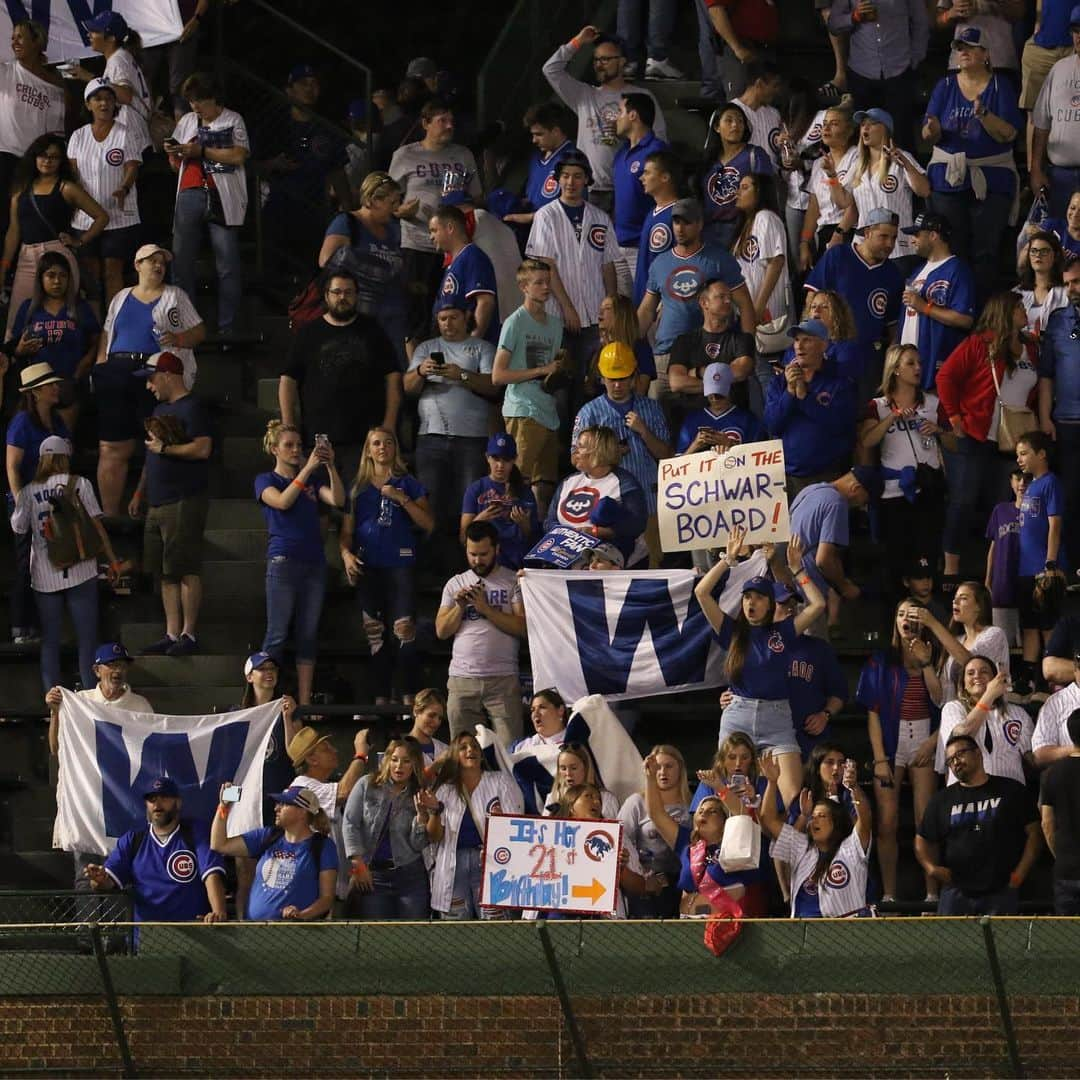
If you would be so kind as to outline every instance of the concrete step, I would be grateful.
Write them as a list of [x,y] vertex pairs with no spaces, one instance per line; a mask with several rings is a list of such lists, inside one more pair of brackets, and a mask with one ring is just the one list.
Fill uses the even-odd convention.
[[240,669],[235,680],[221,685],[183,685],[154,687],[147,696],[156,711],[160,713],[179,715],[193,715],[226,711],[229,707],[238,705],[243,695],[244,680]]
[[278,388],[279,380],[275,377],[264,377],[257,380],[256,402],[259,408],[276,415],[279,411],[278,396]]
[[214,498],[210,499],[206,528],[210,530],[230,529],[257,530],[265,532],[265,524],[260,510],[253,497],[247,499],[239,498]]
[[[158,656],[141,657],[131,666],[131,685],[148,688],[213,685],[227,685],[235,682],[242,685],[243,664],[250,652],[246,650],[242,652],[222,653],[218,651],[177,658]],[[147,689],[146,696],[156,705],[153,694]],[[237,643],[235,638],[230,645],[233,650],[237,650]],[[205,647],[200,634],[200,647]]]
[[207,558],[214,560],[226,560],[230,559],[253,560],[266,558],[267,537],[265,528],[259,529],[208,529],[204,535],[204,552]]
[[201,354],[195,387],[196,394],[205,401],[212,401],[222,404],[243,401],[245,379],[244,370],[241,363],[229,357],[224,357],[219,354],[212,353],[203,358]]
[[229,435],[222,438],[222,463],[225,469],[247,472],[251,478],[272,466],[274,460],[264,452],[261,438],[254,435]]
[[202,577],[204,592],[218,597],[229,596],[244,599],[261,598],[265,592],[266,563],[262,560],[237,560],[204,560],[202,567]]
[[[199,658],[203,659],[220,654],[231,656],[241,655],[241,661],[233,668],[233,675],[242,680],[242,660],[260,647],[265,633],[265,608],[252,606],[245,614],[239,614],[235,620],[205,620],[199,625],[198,638],[201,651]],[[123,642],[133,656],[146,646],[160,639],[163,633],[162,621],[128,622],[123,626]],[[139,665],[157,663],[157,658],[146,657],[139,660]],[[170,663],[181,663],[188,658],[166,659]],[[133,677],[133,686],[138,684]]]

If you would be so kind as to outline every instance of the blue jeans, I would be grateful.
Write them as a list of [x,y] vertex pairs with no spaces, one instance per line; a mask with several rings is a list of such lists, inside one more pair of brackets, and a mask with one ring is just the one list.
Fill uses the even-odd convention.
[[1073,916],[1080,915],[1080,880],[1070,879],[1061,879],[1055,877],[1053,885],[1054,897],[1054,910],[1056,915],[1065,916]]
[[508,917],[504,911],[481,907],[480,902],[483,868],[483,848],[459,847],[456,854],[454,885],[450,911],[442,914],[442,918],[449,921],[465,921],[473,919],[492,920],[500,920]]
[[413,565],[392,567],[367,567],[357,583],[357,597],[371,654],[374,693],[379,697],[390,696],[396,670],[400,690],[404,694],[414,693],[419,687],[420,664],[415,641],[415,570]]
[[736,731],[746,734],[753,742],[759,752],[771,751],[777,754],[799,753],[799,748],[795,735],[790,704],[786,698],[773,700],[744,698],[737,695],[723,711],[719,736],[720,742]]
[[351,906],[357,918],[369,920],[424,920],[430,917],[430,895],[428,874],[421,857],[412,862],[392,869],[371,870],[374,886],[372,892],[354,894]]
[[173,234],[174,279],[193,301],[195,294],[195,264],[200,250],[203,224],[207,223],[218,276],[218,329],[223,332],[232,329],[241,296],[241,283],[239,245],[239,228],[208,222],[210,203],[209,194],[200,187],[177,192],[175,204]]
[[983,201],[976,199],[971,191],[951,193],[932,191],[928,200],[930,209],[946,218],[951,227],[951,252],[971,266],[976,280],[978,300],[980,306],[996,288],[1001,238],[1007,229],[1012,203],[1011,196],[988,193]]
[[704,0],[693,0],[698,24],[698,47],[701,70],[701,92],[702,96],[725,101],[726,96],[720,74],[719,59],[714,42],[715,34]]
[[1018,913],[1019,897],[1018,890],[1007,887],[998,891],[978,896],[969,896],[952,886],[944,886],[941,891],[937,912],[939,916],[999,915],[1011,915]]
[[415,462],[417,478],[428,492],[437,527],[457,537],[464,493],[469,486],[487,474],[485,454],[486,437],[453,436],[434,434],[420,434],[416,443]]
[[1047,171],[1047,176],[1049,183],[1049,208],[1050,216],[1056,218],[1064,218],[1072,193],[1080,188],[1080,167],[1067,167],[1050,165]]
[[97,685],[93,670],[93,658],[98,642],[98,583],[95,577],[79,585],[54,592],[35,592],[41,626],[40,666],[43,687],[47,691],[61,682],[60,647],[65,605],[70,613],[77,641],[80,680],[85,689]]
[[976,521],[976,508],[981,505],[989,512],[993,505],[1009,496],[1008,473],[1015,463],[997,449],[996,442],[975,440],[968,435],[958,438],[956,451],[943,450],[948,488],[948,498],[943,537],[943,551],[949,554],[960,554],[966,541],[978,524],[978,535],[982,535],[983,521]]
[[[646,36],[646,54],[649,59],[666,60],[675,20],[675,0],[648,0],[648,22]],[[642,58],[641,42],[642,7],[645,0],[618,0],[617,13],[617,36],[623,41],[628,60],[639,63]]]
[[314,662],[317,655],[317,636],[326,587],[326,568],[324,564],[301,563],[283,556],[269,558],[267,565],[266,585],[267,627],[262,649],[279,660],[284,645],[287,640],[290,623],[294,624],[296,662]]

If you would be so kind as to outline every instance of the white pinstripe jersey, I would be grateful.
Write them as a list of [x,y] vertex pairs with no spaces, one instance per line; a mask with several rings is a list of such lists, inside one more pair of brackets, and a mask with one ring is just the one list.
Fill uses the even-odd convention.
[[[1033,724],[1027,712],[1017,705],[1006,704],[1004,709],[998,708],[984,715],[983,721],[972,736],[982,751],[983,766],[988,774],[1009,778],[1025,784],[1022,755],[1031,749]],[[954,774],[945,764],[947,741],[956,726],[964,721],[968,711],[958,699],[945,704],[942,710],[935,759],[935,772],[947,774],[947,785],[957,782]]]
[[[894,161],[890,161],[888,172],[879,181],[876,170],[869,169],[860,178],[857,187],[855,182],[858,160],[857,155],[842,184],[852,193],[858,209],[860,226],[871,209],[882,207],[898,215],[900,229],[911,225],[913,221],[913,195],[905,169]],[[914,238],[900,231],[891,258],[898,258],[914,253]],[[913,157],[905,152],[905,156],[910,159],[919,173],[926,174],[924,170]]]
[[[132,189],[122,204],[112,195],[121,186],[126,162],[141,162],[141,148],[135,135],[126,125],[115,121],[105,139],[99,142],[93,135],[92,125],[81,126],[71,135],[67,150],[68,156],[75,164],[81,185],[110,214],[107,231],[139,224],[141,220],[138,209],[136,188]],[[72,227],[81,231],[91,228],[92,219],[84,212],[78,209],[72,219]]]
[[791,866],[791,916],[795,917],[799,891],[805,884],[808,892],[816,891],[822,917],[841,917],[850,915],[865,908],[868,872],[869,846],[864,850],[856,831],[845,838],[825,873],[816,887],[810,880],[818,860],[818,852],[809,837],[785,823],[778,838],[772,842],[770,855]]
[[[560,278],[580,318],[582,327],[596,325],[600,305],[605,295],[602,267],[617,260],[620,253],[613,224],[608,215],[589,203],[585,203],[580,238],[568,217],[560,199],[556,199],[535,213],[526,249],[527,256],[550,259],[556,264]],[[545,309],[554,316],[563,314],[553,293]]]
[[[61,473],[51,477],[44,483],[32,482],[20,490],[11,524],[14,531],[20,533],[31,533],[31,582],[33,591],[47,593],[71,588],[97,577],[97,559],[87,559],[66,570],[57,570],[49,560],[44,532],[45,523],[52,517],[49,498],[61,496],[68,481],[68,474]],[[101,518],[102,512],[90,482],[82,477],[77,477],[76,491],[87,513],[93,518]]]
[[120,108],[116,119],[129,126],[142,150],[151,145],[148,123],[152,109],[151,96],[141,68],[132,55],[125,48],[119,48],[107,60],[103,75],[114,84],[129,88],[133,95],[131,103]]
[[1080,687],[1074,682],[1055,693],[1047,700],[1039,711],[1031,744],[1032,749],[1036,751],[1044,747],[1072,747],[1072,742],[1066,728],[1068,718],[1074,709],[1080,708]]
[[743,112],[750,126],[750,135],[749,142],[767,151],[774,168],[779,169],[778,141],[781,124],[781,115],[775,107],[766,105],[753,109],[737,97],[734,102]]

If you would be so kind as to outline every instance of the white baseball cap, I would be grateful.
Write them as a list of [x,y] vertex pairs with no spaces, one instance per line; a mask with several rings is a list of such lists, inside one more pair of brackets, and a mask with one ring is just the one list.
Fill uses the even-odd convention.
[[87,85],[84,91],[84,101],[88,101],[97,93],[102,90],[107,90],[115,96],[115,90],[110,79],[103,77],[99,77],[90,80]]

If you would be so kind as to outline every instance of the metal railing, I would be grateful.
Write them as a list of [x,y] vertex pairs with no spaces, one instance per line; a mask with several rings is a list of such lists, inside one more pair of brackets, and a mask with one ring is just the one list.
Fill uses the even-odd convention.
[[[831,1042],[827,1062],[806,1060],[783,1075],[896,1075],[949,1073],[1022,1076],[1026,1070],[1066,1075],[1080,1073],[1080,1052],[1062,1028],[1048,1045],[1046,1029],[1075,1014],[1080,919],[1015,917],[990,919],[746,920],[733,944],[718,958],[702,943],[707,924],[700,920],[381,923],[349,922],[298,923],[140,924],[131,949],[109,951],[110,934],[135,927],[96,924],[4,925],[0,953],[0,982],[6,999],[106,998],[119,1067],[129,1076],[140,1066],[128,1046],[124,1017],[150,999],[243,998],[426,998],[526,996],[548,1001],[561,1017],[570,1061],[551,1061],[549,1075],[641,1072],[621,1048],[608,1044],[596,1012],[609,1016],[613,1008],[651,1028],[672,1002],[690,1001],[677,1027],[705,1034],[654,1048],[665,1075],[747,1075],[748,1060],[770,1052],[760,1043],[717,1056],[702,1043],[721,1038],[717,1017],[726,1016],[728,1033],[751,1021],[759,1036],[775,1022],[777,1039],[789,1038],[792,999],[809,1002],[799,1036],[812,1040],[818,1019],[824,1029],[839,1026],[836,1017],[872,1022],[864,1038]],[[82,951],[41,952],[40,939],[64,931],[89,943]],[[904,1046],[903,1060],[882,1065],[882,1041]],[[919,1049],[919,1023],[932,1023],[940,1029]],[[50,1023],[48,1007],[36,1010],[43,1028]],[[432,963],[438,957],[468,961]]]

